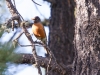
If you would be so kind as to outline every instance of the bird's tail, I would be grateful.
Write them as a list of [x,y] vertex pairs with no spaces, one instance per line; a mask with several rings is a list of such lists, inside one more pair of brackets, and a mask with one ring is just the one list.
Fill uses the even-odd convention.
[[[47,38],[43,38],[42,41],[47,47]],[[47,53],[44,55],[47,57],[49,57],[49,52],[45,49],[47,48],[44,48]]]

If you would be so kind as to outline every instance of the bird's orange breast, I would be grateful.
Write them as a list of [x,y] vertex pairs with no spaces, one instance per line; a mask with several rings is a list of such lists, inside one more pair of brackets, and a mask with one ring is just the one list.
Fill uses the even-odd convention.
[[44,31],[44,26],[40,23],[34,23],[32,26],[32,30],[33,34],[37,37],[45,38],[46,36],[45,29]]

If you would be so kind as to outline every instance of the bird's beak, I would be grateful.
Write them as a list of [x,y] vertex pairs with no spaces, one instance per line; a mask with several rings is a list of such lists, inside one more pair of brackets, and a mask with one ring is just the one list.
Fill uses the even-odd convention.
[[35,20],[35,18],[32,18],[32,20]]

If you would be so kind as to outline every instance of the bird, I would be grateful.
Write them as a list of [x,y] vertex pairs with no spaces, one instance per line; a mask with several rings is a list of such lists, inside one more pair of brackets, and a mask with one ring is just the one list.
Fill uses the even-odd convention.
[[[44,27],[41,22],[41,19],[37,16],[36,16],[33,18],[32,19],[34,22],[32,26],[32,31],[36,38],[42,41],[42,43],[44,43],[47,47],[47,40],[46,33]],[[45,55],[47,57],[49,57],[49,53],[46,49],[47,48],[43,48],[46,50],[47,54],[46,52]]]
[[32,19],[34,22],[32,26],[32,32],[35,36],[36,38],[42,41],[42,44],[43,42],[46,46],[47,42],[47,39],[45,30],[43,24],[41,23],[41,19],[37,16],[36,16],[33,18]]

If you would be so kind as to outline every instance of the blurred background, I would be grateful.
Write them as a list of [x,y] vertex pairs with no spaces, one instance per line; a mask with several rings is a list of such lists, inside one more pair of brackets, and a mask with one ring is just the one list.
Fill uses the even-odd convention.
[[[0,73],[1,71],[0,75],[38,75],[37,69],[32,65],[24,64],[18,64],[12,63],[7,60],[6,55],[9,53],[5,54],[7,52],[8,48],[9,48],[10,49],[9,50],[14,50],[15,53],[27,53],[32,54],[32,52],[31,47],[23,47],[17,46],[16,48],[12,48],[12,47],[10,48],[9,47],[11,47],[6,43],[9,42],[10,42],[14,40],[18,35],[21,31],[21,29],[20,28],[16,28],[16,29],[13,30],[15,31],[10,31],[9,33],[4,31],[3,33],[1,30],[0,35]],[[33,21],[31,19],[36,16],[39,16],[41,18],[42,22],[45,26],[45,29],[47,37],[48,38],[49,29],[48,26],[48,20],[50,16],[50,4],[48,2],[41,0],[33,0],[36,2],[41,5],[43,6],[39,6],[33,3],[32,0],[15,0],[16,6],[16,7],[18,11],[24,19],[28,21],[33,23]],[[0,27],[1,25],[1,24],[5,23],[11,16],[11,15],[6,5],[5,0],[0,0]],[[30,44],[25,36],[26,35],[22,35],[19,40],[19,43],[23,45],[28,45]],[[44,53],[43,47],[39,46],[38,48],[36,45],[36,49],[39,56],[44,56],[45,52]],[[45,74],[45,69],[41,68],[42,70],[43,75]],[[31,28],[28,28],[28,30],[31,34],[32,33]],[[35,36],[33,35],[32,37],[34,41],[36,40]],[[6,52],[3,51],[5,50]],[[8,56],[9,58],[9,55]]]

